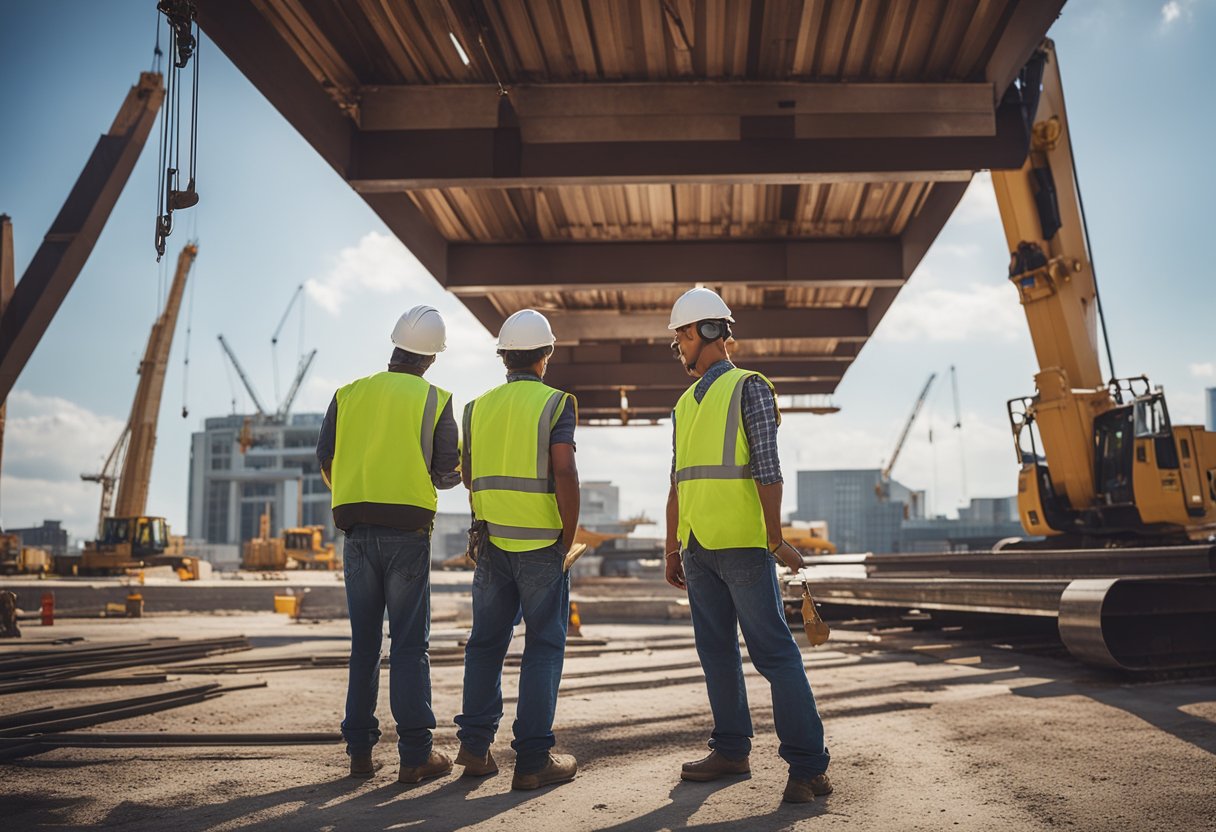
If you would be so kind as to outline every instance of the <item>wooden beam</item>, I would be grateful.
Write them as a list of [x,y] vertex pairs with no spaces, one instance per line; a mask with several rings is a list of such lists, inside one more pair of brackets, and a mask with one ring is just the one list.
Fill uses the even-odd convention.
[[[618,141],[680,141],[737,140],[760,129],[775,130],[794,138],[992,136],[995,129],[992,87],[986,83],[870,83],[708,82],[700,83],[627,83],[516,85],[508,93],[524,142],[536,144]],[[485,129],[500,126],[497,85],[408,85],[404,86],[364,86],[360,91],[360,129],[367,131]]]
[[805,283],[826,286],[898,287],[904,282],[903,248],[898,238],[854,238],[838,240],[725,240],[646,242],[605,242],[506,244],[453,244],[448,251],[447,287],[458,295],[476,295],[494,291],[577,288],[627,288],[633,286],[688,286],[694,283],[796,284]]
[[22,370],[88,259],[142,151],[165,95],[160,73],[141,73],[138,83],[129,90],[109,131],[101,136],[62,207],[15,288],[0,320],[0,402],[5,401]]
[[[680,388],[625,390],[630,408],[663,408],[669,410],[674,406],[685,386]],[[580,410],[587,409],[620,410],[620,393],[616,390],[595,390],[578,387],[566,388],[566,392],[574,394],[578,400]],[[823,395],[833,393],[837,385],[837,381],[796,381],[776,385],[778,395]]]
[[[736,319],[735,333],[737,338],[814,338],[865,339],[871,332],[867,323],[865,310],[858,308],[834,309],[784,309],[734,310]],[[667,328],[669,312],[558,311],[546,312],[559,344],[632,341],[670,342],[671,334]]]
[[[550,362],[545,382],[562,389],[577,387],[584,389],[613,389],[622,387],[685,389],[693,381],[685,372],[680,364],[668,353],[666,362],[558,363]],[[850,364],[846,362],[800,359],[784,361],[755,360],[737,362],[739,366],[762,373],[772,381],[839,381]]]
[[897,138],[800,138],[772,136],[706,141],[594,141],[539,144],[520,141],[517,148],[504,147],[499,128],[360,132],[356,137],[351,184],[362,192],[440,187],[500,187],[547,184],[606,184],[628,182],[738,181],[743,182],[796,181],[827,174],[834,181],[856,175],[887,180],[903,175],[919,180],[958,180],[978,169],[1020,167],[1029,141],[1017,102],[1003,102],[996,114],[996,133],[990,136]]
[[[1064,0],[1020,0],[1013,4],[1012,12],[985,67],[985,77],[991,84],[995,103],[999,103],[1010,85],[1038,47],[1064,6]],[[994,167],[1008,167],[1003,165]]]
[[[667,344],[590,343],[575,345],[560,345],[556,347],[551,362],[551,367],[572,364],[617,363],[679,365],[673,357]],[[797,355],[750,355],[746,348],[746,342],[739,342],[731,353],[738,356],[740,366],[752,367],[760,362],[771,365],[787,362],[802,362],[810,360],[823,363],[828,362],[847,365],[855,359],[857,343],[843,342],[837,344],[835,352],[829,354]]]
[[339,174],[348,179],[353,124],[325,92],[273,25],[249,2],[230,3],[225,0],[196,0],[199,25],[240,71]]

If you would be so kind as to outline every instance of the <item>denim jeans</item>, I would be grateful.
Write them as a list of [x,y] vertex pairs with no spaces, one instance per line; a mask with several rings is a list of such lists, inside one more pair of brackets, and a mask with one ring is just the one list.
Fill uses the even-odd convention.
[[552,730],[563,663],[569,611],[569,580],[562,567],[564,552],[559,544],[528,552],[507,552],[489,543],[477,563],[472,588],[473,624],[465,655],[463,712],[455,719],[461,744],[476,754],[484,754],[492,743],[503,714],[501,678],[504,659],[512,636],[514,619],[521,606],[526,629],[512,747],[516,752],[516,771],[529,774],[542,769],[555,742]]
[[774,560],[764,548],[715,550],[703,548],[693,537],[682,555],[696,644],[706,681],[715,726],[708,746],[726,757],[738,759],[750,754],[752,731],[736,625],[741,629],[752,664],[770,684],[776,733],[780,742],[779,754],[789,765],[789,774],[801,778],[812,778],[828,769],[829,757],[822,724],[799,650],[785,619]]
[[432,710],[428,645],[430,625],[430,531],[409,532],[381,526],[357,524],[347,533],[344,551],[344,573],[352,638],[345,720],[340,725],[349,754],[371,750],[380,737],[379,723],[375,715],[379,683],[383,624],[387,608],[390,640],[390,706],[397,728],[401,765],[411,767],[423,764],[430,754],[435,720]]

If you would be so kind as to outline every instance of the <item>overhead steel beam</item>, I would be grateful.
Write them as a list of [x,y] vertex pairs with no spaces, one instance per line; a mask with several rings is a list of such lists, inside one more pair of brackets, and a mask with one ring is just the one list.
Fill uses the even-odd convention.
[[[583,389],[614,388],[629,386],[656,388],[661,387],[682,389],[690,384],[691,380],[679,363],[667,352],[666,361],[589,363],[585,362],[559,363],[550,362],[545,382],[562,389],[577,386]],[[808,359],[803,358],[789,361],[743,360],[736,362],[743,368],[760,372],[773,381],[839,381],[850,364],[846,362]]]
[[1029,139],[1018,102],[1004,101],[995,113],[996,131],[992,136],[912,138],[795,138],[791,122],[776,121],[737,140],[528,143],[517,136],[513,141],[498,128],[361,132],[355,136],[351,183],[360,192],[394,191],[438,187],[499,187],[546,184],[615,184],[626,182],[740,181],[753,183],[772,178],[788,181],[828,174],[834,182],[850,175],[876,175],[886,181],[899,174],[920,180],[969,178],[976,169],[1018,167],[1024,159]]
[[164,97],[160,73],[141,73],[138,83],[129,90],[109,131],[101,136],[60,211],[16,286],[0,320],[0,402],[4,401],[86,262],[141,153]]
[[[734,310],[739,323],[736,328],[736,338],[828,338],[865,340],[871,333],[864,308],[830,309],[784,309]],[[670,316],[665,312],[559,311],[546,313],[559,344],[571,344],[592,341],[669,341],[671,336],[667,328]]]
[[[827,83],[710,81],[699,83],[620,83],[513,85],[508,98],[522,141],[532,144],[595,142],[736,140],[776,131],[789,138],[992,136],[995,130],[992,84],[985,83]],[[502,102],[497,84],[366,86],[359,90],[359,128],[365,131],[490,129],[502,126]]]
[[903,262],[904,250],[898,237],[836,240],[734,240],[504,244],[452,244],[448,250],[446,287],[458,295],[530,288],[623,288],[639,286],[687,286],[693,283],[744,283],[758,285],[804,283],[826,286],[900,287],[904,281]]

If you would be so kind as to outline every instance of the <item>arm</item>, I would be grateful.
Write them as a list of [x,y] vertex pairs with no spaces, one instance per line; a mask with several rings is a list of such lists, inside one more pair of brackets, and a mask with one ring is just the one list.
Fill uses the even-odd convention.
[[323,480],[332,490],[331,477],[331,468],[336,446],[336,431],[337,403],[335,394],[329,405],[320,430],[316,452],[317,457]]
[[578,474],[575,462],[575,451],[573,445],[564,443],[551,445],[551,457],[558,508],[563,528],[561,541],[564,551],[568,551],[575,541],[580,511],[580,494]]
[[678,537],[679,510],[678,505],[678,493],[674,480],[670,486],[666,509],[665,577],[668,583],[678,589],[686,591],[686,583],[682,564],[679,556],[680,548]]
[[433,446],[434,449],[430,472],[433,484],[439,489],[450,489],[459,483],[461,478],[458,473],[459,463],[459,446],[458,433],[452,410],[452,402],[450,397],[436,423]]
[[783,482],[778,451],[777,434],[779,422],[775,401],[775,394],[761,378],[751,377],[745,381],[742,409],[743,424],[748,443],[752,469],[765,521],[767,546],[789,569],[796,570],[802,567],[801,555],[790,546],[782,546],[781,508],[783,493]]

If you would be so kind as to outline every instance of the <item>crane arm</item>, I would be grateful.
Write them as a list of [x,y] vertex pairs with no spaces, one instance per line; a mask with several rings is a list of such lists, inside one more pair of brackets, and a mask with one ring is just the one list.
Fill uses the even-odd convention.
[[298,392],[316,354],[318,350],[314,349],[308,354],[302,358],[298,370],[286,395],[276,414],[276,420],[285,421]]
[[291,312],[304,289],[304,284],[299,284],[296,290],[293,294],[272,336],[271,341],[272,346],[276,345],[280,334]]
[[258,415],[265,416],[266,412],[257,395],[250,380],[238,360],[235,354],[230,347],[222,334],[217,337],[224,352],[232,364],[250,397]]
[[114,516],[133,517],[144,515],[146,507],[162,394],[172,342],[188,276],[197,254],[197,243],[191,242],[182,248],[163,311],[153,325],[139,370],[139,381],[127,426],[129,436],[118,487]]
[[883,482],[889,481],[891,474],[912,427],[926,399],[931,386],[936,377],[936,373],[931,373],[920,393],[906,422],[899,437],[889,462],[883,470],[881,476]]

